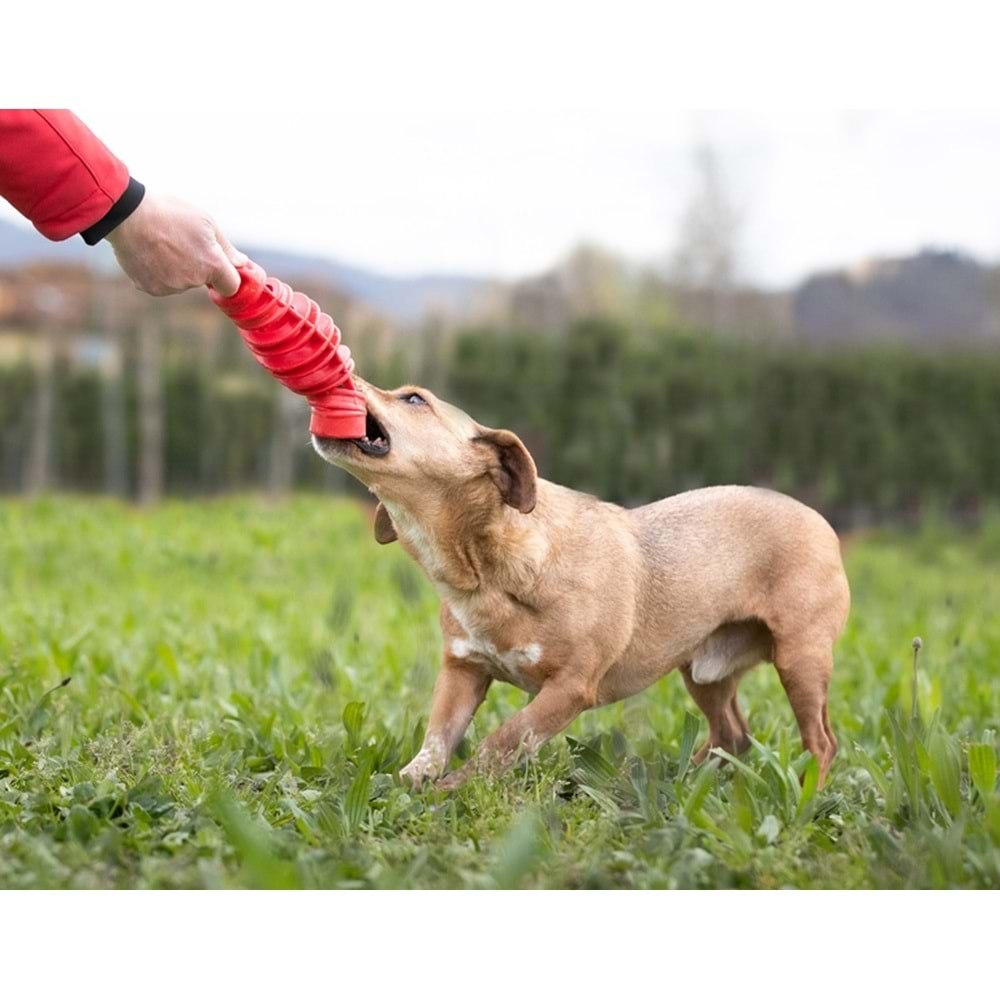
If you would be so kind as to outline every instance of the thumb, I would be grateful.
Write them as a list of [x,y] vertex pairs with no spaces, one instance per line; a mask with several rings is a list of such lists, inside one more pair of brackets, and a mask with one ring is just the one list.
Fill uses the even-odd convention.
[[219,294],[225,297],[229,297],[235,294],[240,289],[241,279],[230,257],[219,251],[213,270],[210,274],[206,283]]
[[235,249],[223,233],[219,229],[216,224],[215,231],[216,239],[226,257],[233,265],[237,267],[245,265],[248,261],[247,255]]

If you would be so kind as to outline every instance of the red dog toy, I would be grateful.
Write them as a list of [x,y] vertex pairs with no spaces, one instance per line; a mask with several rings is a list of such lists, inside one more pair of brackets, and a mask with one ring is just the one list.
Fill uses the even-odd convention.
[[233,296],[224,297],[209,289],[211,300],[231,318],[258,362],[288,388],[307,398],[312,409],[310,432],[318,436],[347,439],[365,437],[366,407],[351,378],[354,367],[349,348],[341,344],[341,332],[315,302],[277,279],[268,277],[259,265],[249,261],[237,269],[242,279],[240,288]]

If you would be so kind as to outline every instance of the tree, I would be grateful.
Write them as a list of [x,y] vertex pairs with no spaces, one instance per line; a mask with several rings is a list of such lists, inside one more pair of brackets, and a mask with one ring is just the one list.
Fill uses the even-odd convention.
[[728,301],[734,292],[738,273],[738,238],[741,220],[727,193],[722,170],[716,153],[710,146],[702,145],[695,150],[694,161],[696,184],[693,196],[684,213],[671,269],[672,280],[686,293],[688,312],[693,306],[695,322],[717,330],[729,324]]
[[139,438],[138,499],[141,504],[155,503],[162,496],[164,481],[164,422],[161,365],[162,316],[159,309],[154,307],[140,322],[138,330],[138,370]]
[[53,486],[52,454],[55,395],[55,347],[56,333],[46,325],[37,332],[38,350],[36,356],[35,385],[24,479],[25,492],[31,495],[43,493]]

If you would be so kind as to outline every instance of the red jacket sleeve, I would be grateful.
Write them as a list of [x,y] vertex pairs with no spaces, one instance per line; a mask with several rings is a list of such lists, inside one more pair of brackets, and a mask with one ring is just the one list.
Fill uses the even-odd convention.
[[[88,243],[97,242],[136,208],[142,196],[142,187],[130,179],[128,170],[75,115],[64,109],[0,109],[0,195],[31,221],[42,234],[52,240],[62,240],[82,232]],[[132,207],[120,205],[122,199],[135,201]],[[111,225],[101,225],[110,216]]]

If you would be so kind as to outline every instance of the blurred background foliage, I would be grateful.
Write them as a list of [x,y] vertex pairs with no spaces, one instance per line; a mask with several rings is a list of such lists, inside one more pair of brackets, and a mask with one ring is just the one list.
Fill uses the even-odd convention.
[[[753,483],[788,492],[823,510],[840,528],[917,517],[929,507],[965,521],[1000,496],[1000,356],[968,348],[946,351],[883,343],[834,351],[785,340],[749,339],[668,327],[642,330],[612,317],[573,320],[564,330],[438,329],[431,325],[404,335],[376,334],[351,338],[364,377],[382,386],[418,381],[466,409],[483,424],[510,427],[523,437],[545,477],[630,506],[683,490],[718,483]],[[143,460],[155,449],[162,489],[173,495],[205,495],[237,490],[352,489],[346,477],[315,459],[308,445],[306,409],[255,366],[234,332],[220,329],[211,356],[197,350],[198,337],[182,329],[161,331],[153,444],[144,446],[143,360],[139,337],[121,337],[123,362],[110,371],[80,361],[79,348],[54,352],[45,367],[24,358],[0,366],[0,488],[11,493],[54,489],[135,496],[142,494]]]

